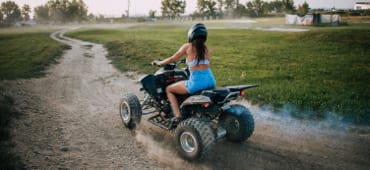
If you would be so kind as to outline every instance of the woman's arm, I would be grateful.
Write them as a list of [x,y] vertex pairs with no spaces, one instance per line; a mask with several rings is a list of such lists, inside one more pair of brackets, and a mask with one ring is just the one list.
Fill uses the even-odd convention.
[[178,51],[170,57],[162,61],[157,62],[157,64],[162,65],[163,65],[175,62],[179,60],[182,56],[186,54],[186,50],[187,50],[189,44],[187,43],[183,45],[182,45]]

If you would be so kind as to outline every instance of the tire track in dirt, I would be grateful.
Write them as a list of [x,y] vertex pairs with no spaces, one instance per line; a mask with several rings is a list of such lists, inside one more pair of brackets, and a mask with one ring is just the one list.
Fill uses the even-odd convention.
[[287,117],[277,116],[271,112],[243,102],[254,114],[256,125],[254,133],[249,140],[241,144],[237,144],[226,141],[219,142],[214,155],[202,162],[191,163],[183,160],[177,156],[174,139],[170,132],[166,132],[146,122],[144,116],[141,124],[137,130],[131,131],[123,127],[118,112],[118,103],[121,95],[128,92],[135,93],[141,98],[139,91],[140,86],[133,80],[113,68],[105,57],[107,53],[102,45],[77,40],[62,36],[69,28],[52,33],[51,37],[58,41],[70,45],[71,49],[66,51],[59,64],[51,67],[46,77],[34,79],[0,82],[2,86],[9,87],[9,93],[15,97],[17,109],[24,114],[15,124],[13,129],[14,139],[16,146],[15,150],[21,157],[28,169],[206,169],[332,169],[368,169],[370,165],[370,146],[369,129],[365,128],[362,133],[351,132],[349,127],[339,128],[332,128],[330,124],[298,120]]
[[16,150],[28,169],[148,169],[166,169],[163,165],[147,157],[143,146],[135,140],[133,133],[127,129],[123,128],[118,112],[118,104],[120,96],[125,92],[138,92],[137,84],[113,68],[105,57],[107,53],[102,45],[75,40],[62,35],[70,29],[66,29],[52,33],[51,38],[71,46],[71,50],[67,50],[57,65],[53,66],[49,69],[46,77],[35,79],[2,82],[4,86],[12,87],[10,92],[15,98],[18,109],[24,116],[16,123],[13,131]]

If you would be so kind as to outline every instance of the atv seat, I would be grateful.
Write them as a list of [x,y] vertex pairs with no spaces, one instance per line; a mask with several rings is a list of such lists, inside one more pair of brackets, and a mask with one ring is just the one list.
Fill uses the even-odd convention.
[[230,92],[229,88],[223,87],[218,87],[212,90],[214,91],[214,92],[221,95],[224,94],[228,94]]
[[223,87],[217,87],[217,88],[205,90],[200,91],[198,94],[199,94],[211,97],[222,97],[222,98],[227,96],[230,92],[231,91],[227,88]]

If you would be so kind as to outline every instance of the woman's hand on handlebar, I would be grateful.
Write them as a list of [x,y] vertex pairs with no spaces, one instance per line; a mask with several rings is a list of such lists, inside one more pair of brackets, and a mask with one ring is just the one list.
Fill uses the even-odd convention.
[[161,66],[161,61],[157,60],[154,60],[151,64],[154,66]]

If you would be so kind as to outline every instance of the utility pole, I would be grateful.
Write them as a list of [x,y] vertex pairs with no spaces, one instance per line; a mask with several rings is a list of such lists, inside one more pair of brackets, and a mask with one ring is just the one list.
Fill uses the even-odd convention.
[[129,18],[129,12],[130,4],[130,0],[127,0],[127,9],[126,14],[127,12],[127,18]]
[[331,0],[333,1],[333,5],[332,10],[335,10],[335,0]]
[[333,16],[335,9],[335,0],[333,0],[333,5],[330,15],[330,24],[333,25]]

